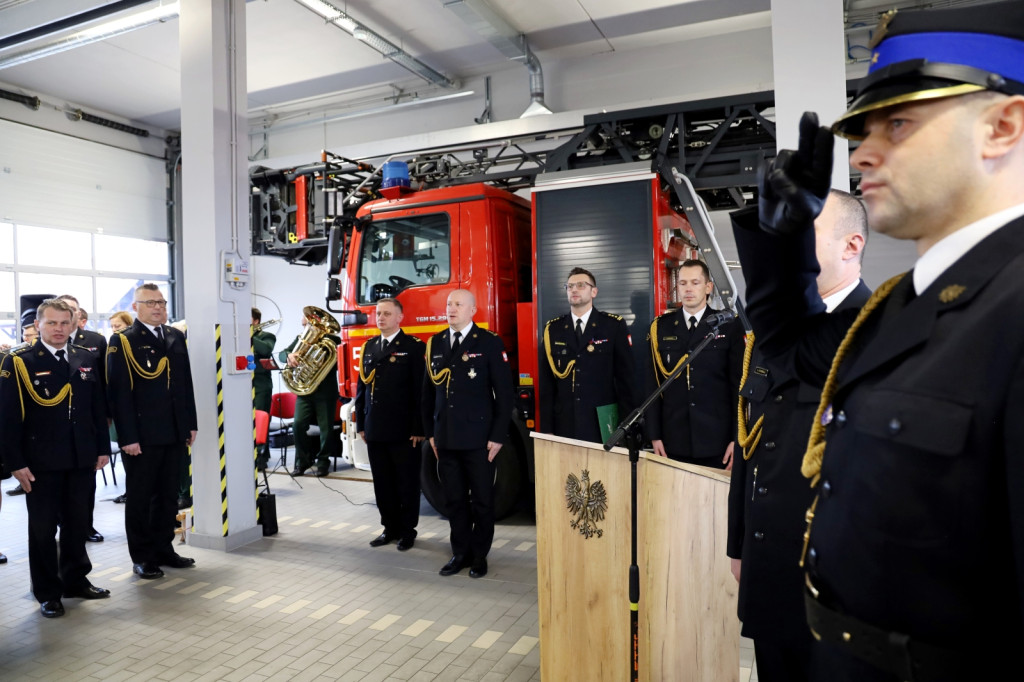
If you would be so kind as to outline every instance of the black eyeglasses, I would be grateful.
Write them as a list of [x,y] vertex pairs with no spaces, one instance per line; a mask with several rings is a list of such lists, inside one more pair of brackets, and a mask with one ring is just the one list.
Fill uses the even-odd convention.
[[594,285],[588,282],[577,282],[573,283],[569,283],[565,284],[563,288],[567,291],[574,290],[582,290],[593,287]]
[[145,305],[150,308],[167,308],[167,300],[145,300],[143,301],[136,301],[136,303]]

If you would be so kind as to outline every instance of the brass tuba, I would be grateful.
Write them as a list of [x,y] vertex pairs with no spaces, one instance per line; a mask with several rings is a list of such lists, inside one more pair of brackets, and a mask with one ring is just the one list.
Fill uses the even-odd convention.
[[308,395],[314,392],[329,371],[333,369],[337,361],[337,343],[326,336],[329,334],[337,334],[340,330],[340,325],[329,313],[315,306],[307,306],[302,310],[307,322],[306,330],[299,339],[293,351],[299,358],[297,367],[287,367],[282,372],[283,379],[293,393],[300,395]]

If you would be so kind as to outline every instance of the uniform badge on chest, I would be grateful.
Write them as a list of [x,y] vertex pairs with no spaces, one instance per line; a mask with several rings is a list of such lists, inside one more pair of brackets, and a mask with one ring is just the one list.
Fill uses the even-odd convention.
[[474,368],[470,368],[468,375],[470,379],[475,379],[477,375]]

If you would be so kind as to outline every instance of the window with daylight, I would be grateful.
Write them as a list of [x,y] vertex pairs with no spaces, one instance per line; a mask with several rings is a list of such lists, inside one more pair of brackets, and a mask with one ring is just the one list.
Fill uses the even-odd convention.
[[[87,328],[109,336],[109,315],[119,311],[131,311],[134,291],[141,283],[152,282],[157,283],[165,297],[171,301],[169,244],[165,241],[141,239],[13,223],[0,223],[0,345],[20,343],[20,297],[34,294],[71,294],[78,299],[80,307],[88,312]],[[173,308],[168,317],[175,319]]]

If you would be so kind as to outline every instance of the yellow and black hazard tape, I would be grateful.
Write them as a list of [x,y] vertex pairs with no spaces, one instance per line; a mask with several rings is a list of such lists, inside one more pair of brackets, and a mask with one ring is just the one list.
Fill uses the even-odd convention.
[[215,324],[215,346],[217,393],[217,416],[219,459],[220,488],[222,519],[222,533],[225,538],[228,534],[228,515],[225,442],[224,425],[222,352],[221,339],[221,324]]

